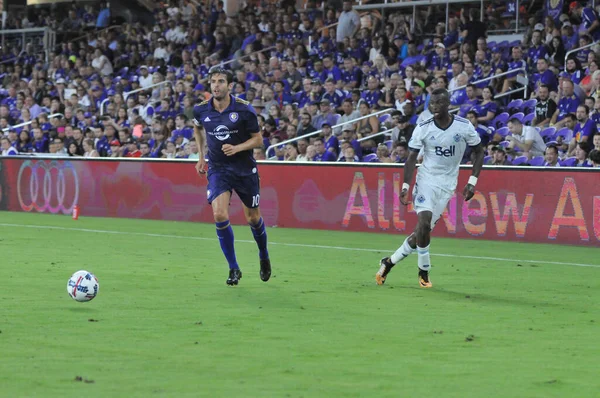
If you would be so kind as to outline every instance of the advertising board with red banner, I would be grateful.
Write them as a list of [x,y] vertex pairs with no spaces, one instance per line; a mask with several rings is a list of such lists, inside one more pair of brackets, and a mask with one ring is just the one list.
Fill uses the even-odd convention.
[[[119,217],[205,222],[212,222],[212,211],[206,200],[206,180],[197,175],[192,162],[170,161],[133,161],[58,159],[14,157],[0,160],[0,207],[2,210],[70,214],[78,204],[80,216]],[[433,236],[600,246],[600,172],[594,169],[518,168],[484,168],[479,180],[475,197],[466,203],[460,193],[455,194],[433,232]],[[404,171],[400,166],[333,164],[302,164],[267,162],[259,165],[261,180],[260,206],[267,225],[283,227],[397,233],[408,233],[416,225],[416,215],[410,204],[407,208],[400,204],[398,197]],[[230,211],[232,223],[245,224],[240,200],[234,195]],[[467,168],[460,171],[459,192],[466,183],[471,171]]]

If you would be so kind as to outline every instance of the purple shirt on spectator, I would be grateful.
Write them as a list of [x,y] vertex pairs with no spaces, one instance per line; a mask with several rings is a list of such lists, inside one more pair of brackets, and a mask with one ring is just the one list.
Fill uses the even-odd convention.
[[577,108],[580,104],[579,99],[574,94],[570,97],[564,97],[560,99],[558,104],[559,114],[557,120],[558,121],[562,120],[568,113],[576,113]]
[[326,99],[328,100],[333,104],[335,108],[337,108],[341,106],[343,101],[346,97],[346,95],[340,90],[336,90],[331,94],[326,92],[321,98],[321,100]]
[[379,90],[367,90],[362,93],[361,97],[369,104],[371,108],[376,107],[378,102],[382,95],[381,91]]
[[452,92],[450,99],[450,104],[455,106],[462,105],[468,98],[466,93],[466,89],[459,89],[461,90],[456,90]]
[[548,70],[542,73],[536,73],[531,77],[532,84],[535,91],[542,84],[548,85],[550,91],[557,91],[557,81],[556,77],[552,71]]
[[[588,7],[583,7],[581,18],[584,29],[589,29],[592,25],[598,18],[594,10]],[[600,28],[597,27],[591,34],[594,40],[600,40]]]
[[336,161],[336,157],[332,152],[326,151],[321,155],[317,154],[313,159],[313,161],[321,161],[325,162],[326,161],[331,162],[335,162]]
[[583,126],[579,123],[577,123],[573,131],[573,135],[577,142],[581,142],[584,137],[588,137],[587,141],[591,143],[591,137],[595,136],[596,130],[596,125],[594,121],[590,119],[588,119]]

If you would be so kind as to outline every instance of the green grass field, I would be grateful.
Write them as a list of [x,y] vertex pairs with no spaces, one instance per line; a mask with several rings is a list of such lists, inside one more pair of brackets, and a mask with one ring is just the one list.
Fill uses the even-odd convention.
[[[30,214],[0,213],[0,396],[5,397],[537,397],[596,397],[600,395],[599,365],[600,361],[600,263],[597,249],[562,246],[433,238],[432,247],[433,261],[433,290],[418,289],[414,255],[393,269],[384,287],[374,285],[379,258],[398,247],[404,237],[399,235],[279,229],[268,229],[274,273],[268,284],[258,278],[257,249],[248,227],[235,227],[237,255],[244,274],[239,287],[226,287],[227,268],[211,224],[87,218],[74,221],[67,217]],[[100,280],[100,293],[91,303],[77,303],[68,297],[65,286],[70,275],[81,268],[94,272]]]

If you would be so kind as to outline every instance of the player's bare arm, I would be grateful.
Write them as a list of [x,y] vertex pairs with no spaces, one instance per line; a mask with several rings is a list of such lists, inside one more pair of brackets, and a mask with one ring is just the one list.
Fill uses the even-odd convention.
[[262,147],[263,143],[262,135],[259,131],[258,133],[252,133],[250,139],[242,143],[237,145],[225,144],[222,147],[223,152],[228,156],[232,156],[237,153],[242,151],[251,150],[258,147]]
[[205,166],[205,155],[204,151],[206,138],[204,129],[194,125],[194,135],[197,143],[199,154],[199,159],[195,167],[198,173],[202,175],[206,173]]
[[409,193],[409,189],[411,182],[413,178],[415,168],[417,162],[418,152],[410,149],[409,155],[405,163],[404,168],[404,180],[403,187],[400,194],[400,201],[403,205],[407,205],[411,202],[408,201]]
[[473,165],[472,174],[467,184],[463,190],[463,194],[465,201],[469,201],[474,195],[475,191],[475,185],[476,183],[483,165],[484,157],[484,149],[481,143],[473,147],[472,146]]

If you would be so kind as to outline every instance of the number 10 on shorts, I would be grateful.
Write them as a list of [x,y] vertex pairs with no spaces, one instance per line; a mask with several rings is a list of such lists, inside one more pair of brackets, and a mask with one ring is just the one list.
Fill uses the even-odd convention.
[[252,207],[258,207],[259,205],[260,198],[260,194],[258,194],[253,196],[252,197]]

